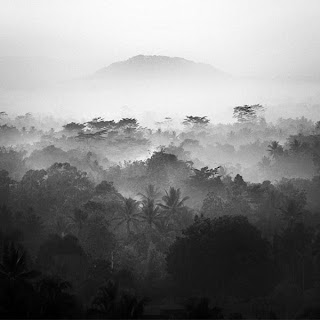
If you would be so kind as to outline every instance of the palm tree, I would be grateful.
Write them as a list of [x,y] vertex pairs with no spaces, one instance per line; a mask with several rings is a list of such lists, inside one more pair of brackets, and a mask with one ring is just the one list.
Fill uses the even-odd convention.
[[175,189],[174,187],[170,187],[169,192],[165,191],[166,195],[162,197],[164,204],[160,203],[157,205],[160,206],[163,210],[164,208],[165,215],[167,219],[167,226],[185,206],[184,207],[184,202],[189,199],[189,197],[185,197],[181,199],[181,192],[179,188]]
[[64,281],[58,278],[54,277],[46,277],[38,283],[38,292],[42,300],[40,313],[41,317],[48,318],[57,318],[68,317],[68,313],[73,311],[75,304],[75,300],[73,295],[68,292],[71,288],[71,284],[67,281]]
[[16,248],[12,242],[10,245],[6,244],[3,249],[3,257],[0,266],[0,293],[1,297],[0,318],[28,318],[32,309],[34,294],[34,289],[32,281],[41,273],[34,270],[29,271],[27,267],[26,256],[24,252]]
[[277,158],[282,155],[284,151],[283,148],[278,141],[273,141],[268,145],[268,149],[267,150],[273,158]]
[[122,293],[119,304],[120,304],[120,318],[123,319],[137,319],[141,318],[144,312],[144,308],[147,301],[148,300],[144,298],[142,299],[137,298],[135,295],[128,293]]
[[270,167],[271,163],[271,162],[270,158],[269,158],[265,156],[263,156],[263,157],[259,163],[258,164],[259,168],[262,169],[266,169]]
[[115,211],[121,216],[117,217],[116,217],[112,220],[117,220],[119,221],[116,226],[115,228],[117,228],[124,224],[126,225],[127,234],[129,235],[132,231],[132,227],[136,227],[137,223],[140,222],[139,217],[140,216],[139,207],[140,203],[137,201],[131,198],[123,198],[123,200],[122,204],[118,206],[118,210]]
[[2,261],[0,264],[0,279],[7,281],[11,284],[18,283],[24,284],[40,275],[40,273],[34,270],[28,271],[27,266],[25,253],[15,247],[16,246],[12,243],[5,246],[4,249]]
[[159,197],[161,194],[162,193],[158,191],[160,190],[154,186],[155,185],[149,184],[145,189],[145,194],[139,193],[138,195],[142,197],[143,201],[148,199],[156,201]]
[[155,204],[154,199],[148,198],[142,202],[142,209],[140,217],[141,217],[143,221],[147,223],[147,225],[149,228],[149,230],[154,229],[158,229],[159,227],[159,223],[161,219],[161,214],[159,208],[159,206]]
[[107,284],[99,288],[98,294],[93,301],[91,312],[96,316],[106,316],[107,318],[122,319],[135,319],[139,318],[143,315],[144,307],[148,299],[138,299],[135,295],[125,292],[120,292],[118,283],[109,280]]
[[296,139],[292,139],[294,140],[289,143],[290,149],[293,152],[297,153],[302,150],[302,148],[303,144],[298,140]]
[[119,288],[118,283],[117,283],[113,281],[109,280],[107,284],[99,288],[98,294],[97,295],[94,299],[92,304],[93,308],[92,309],[99,312],[100,313],[108,315],[112,317],[113,316],[114,317],[117,312],[117,307],[119,292]]

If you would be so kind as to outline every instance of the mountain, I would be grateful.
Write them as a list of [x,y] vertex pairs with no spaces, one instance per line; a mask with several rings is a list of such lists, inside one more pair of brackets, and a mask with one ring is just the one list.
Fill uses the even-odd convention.
[[93,78],[125,77],[131,78],[132,77],[139,78],[147,76],[155,78],[168,77],[199,77],[222,78],[228,77],[228,75],[208,64],[192,62],[193,61],[178,57],[173,57],[153,55],[138,55],[123,61],[115,62],[108,66],[97,71],[93,76]]

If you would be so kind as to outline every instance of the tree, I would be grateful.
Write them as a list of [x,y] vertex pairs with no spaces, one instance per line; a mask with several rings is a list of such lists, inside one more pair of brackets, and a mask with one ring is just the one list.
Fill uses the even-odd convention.
[[59,148],[57,148],[53,145],[51,145],[46,147],[41,150],[34,150],[26,160],[26,166],[30,169],[46,169],[55,163],[62,163],[66,161],[67,157],[67,152],[66,152]]
[[11,285],[17,282],[24,283],[35,278],[41,274],[34,270],[28,271],[27,267],[26,254],[20,249],[16,248],[16,247],[12,241],[10,244],[5,245],[2,259],[2,263],[0,263],[0,278],[6,281]]
[[283,215],[283,218],[290,224],[294,223],[301,219],[303,214],[303,210],[304,204],[299,201],[299,199],[287,199],[286,203],[281,207],[279,208]]
[[36,215],[31,207],[29,207],[22,211],[15,212],[13,216],[14,220],[14,225],[18,230],[21,234],[21,238],[20,242],[23,244],[24,248],[28,250],[28,252],[31,257],[35,257],[38,251],[38,249],[43,239],[44,233],[43,221],[41,219],[38,215]]
[[209,299],[205,297],[197,298],[194,297],[187,300],[185,307],[188,315],[188,319],[223,319],[222,309],[216,307],[211,309],[210,310],[209,303]]
[[36,213],[42,216],[46,215],[46,223],[50,225],[55,221],[56,217],[60,215],[66,216],[65,212],[70,212],[75,208],[80,206],[91,198],[93,191],[93,184],[88,178],[86,173],[81,171],[67,163],[55,163],[46,170],[29,170],[18,184],[14,194],[15,206],[23,210],[27,207],[32,207]]
[[230,213],[231,210],[227,210],[229,209],[228,203],[220,197],[215,194],[216,193],[210,192],[209,192],[206,197],[203,201],[203,204],[201,209],[201,213],[203,216],[210,217],[216,217],[225,215]]
[[51,318],[51,319],[76,317],[77,312],[76,308],[77,306],[75,296],[70,293],[71,283],[67,281],[64,281],[57,277],[53,276],[47,276],[40,280],[37,286],[37,292],[40,298],[40,305],[39,316],[42,318]]
[[92,308],[90,313],[96,316],[101,315],[108,318],[115,319],[135,319],[139,318],[143,315],[144,307],[146,303],[147,299],[139,299],[133,294],[128,292],[124,292],[119,289],[118,283],[110,280],[106,285],[100,287],[97,295],[93,301]]
[[221,166],[215,167],[217,168],[209,169],[207,166],[199,169],[192,168],[193,174],[187,179],[187,183],[191,188],[190,192],[196,194],[200,192],[205,196],[209,191],[219,192],[223,188],[223,184],[221,180],[221,176],[220,172]]
[[25,161],[24,156],[25,158],[26,152],[24,151],[17,151],[12,148],[10,148],[0,147],[0,168],[9,172],[9,174],[12,178],[16,180],[20,180],[24,173],[26,172]]
[[149,229],[150,230],[159,228],[158,224],[162,217],[158,205],[155,205],[155,200],[151,198],[148,198],[142,201],[142,208],[140,217],[147,225]]
[[263,106],[259,104],[254,104],[256,105],[247,105],[239,106],[235,107],[233,113],[233,117],[237,119],[239,123],[253,123],[257,121],[258,119],[259,114],[263,112],[264,111],[264,107]]
[[63,127],[66,131],[73,132],[77,132],[77,133],[81,131],[85,128],[85,124],[78,123],[72,122],[70,122],[63,126]]
[[159,150],[161,151],[154,152],[152,156],[146,161],[147,171],[148,180],[152,183],[165,188],[170,186],[179,176],[180,179],[187,178],[190,174],[190,169],[187,164],[183,161],[178,160],[176,156],[172,154],[166,153],[164,149]]
[[248,185],[247,184],[244,180],[242,176],[239,174],[237,174],[234,179],[234,185],[238,188],[244,188]]
[[200,169],[193,169],[194,175],[191,176],[191,179],[200,183],[215,179],[220,177],[219,174],[219,172],[220,166],[213,169],[209,169],[207,166]]
[[122,118],[117,124],[117,126],[118,128],[123,130],[125,134],[131,134],[135,132],[139,125],[138,121],[134,118]]
[[290,225],[299,222],[303,221],[306,212],[305,207],[307,204],[307,195],[305,190],[301,190],[297,188],[289,181],[283,179],[283,181],[279,183],[278,188],[280,192],[280,197],[279,202],[277,205],[282,214],[282,217],[287,224]]
[[245,192],[245,187],[242,185],[238,185],[234,183],[231,189],[227,189],[227,194],[223,197],[219,195],[215,192],[209,192],[204,199],[200,212],[206,217],[212,218],[227,215],[234,216],[241,215],[246,216],[250,216],[251,210],[247,196]]
[[9,177],[9,173],[5,170],[1,170],[0,168],[0,206],[7,205],[9,200],[10,191],[10,187],[14,184],[14,181]]
[[312,271],[313,267],[312,247],[314,236],[314,230],[300,222],[296,223],[293,223],[287,226],[280,234],[275,237],[274,244],[277,262],[280,266],[280,269],[286,281],[297,285],[302,292],[304,292],[306,288],[310,286],[314,280]]
[[[19,130],[15,127],[13,126],[9,126],[6,124],[2,125],[0,125],[0,145],[7,146],[15,145],[19,143],[21,138],[21,134]],[[1,122],[1,118],[0,120]]]
[[284,152],[283,148],[278,141],[273,141],[268,145],[268,149],[267,150],[274,159],[277,159],[284,154]]
[[259,168],[262,170],[266,170],[270,168],[271,162],[270,158],[269,158],[265,156],[263,156],[263,158],[261,160],[258,164]]
[[8,114],[6,112],[2,111],[0,113],[0,119],[5,118],[9,117],[8,116]]
[[185,230],[182,237],[178,237],[168,250],[167,261],[168,271],[181,289],[194,294],[215,294],[218,296],[251,297],[257,294],[265,293],[272,285],[270,274],[271,268],[268,245],[267,241],[262,238],[260,232],[242,216],[225,216],[212,219],[199,218],[195,220],[194,224]]
[[191,126],[190,125],[194,128],[199,128],[207,126],[210,121],[211,120],[207,119],[207,116],[199,117],[201,116],[186,116],[186,119],[184,119],[183,124],[187,126]]
[[145,189],[144,194],[140,193],[138,195],[142,197],[143,201],[147,200],[151,200],[156,201],[159,197],[161,194],[161,193],[158,188],[151,184],[149,184]]
[[0,315],[4,318],[28,318],[32,309],[32,305],[34,297],[33,282],[40,274],[40,273],[34,270],[28,270],[26,255],[24,251],[16,246],[12,242],[4,246],[2,261],[0,264]]
[[1,205],[3,206],[0,206],[0,247],[5,244],[6,241],[19,242],[21,242],[23,238],[23,235],[21,231],[18,227],[17,222],[13,213],[10,209],[10,208],[5,205]]
[[305,150],[306,148],[306,143],[303,143],[298,140],[298,139],[295,138],[289,142],[290,151],[292,151],[294,153],[299,153]]
[[320,121],[317,121],[315,124],[315,129],[316,133],[320,133]]
[[40,246],[36,262],[42,270],[48,274],[53,274],[64,280],[69,281],[73,284],[78,283],[85,280],[88,264],[88,258],[76,237],[70,234],[63,236],[55,235],[50,235],[46,241]]
[[104,286],[100,287],[96,297],[94,298],[93,303],[93,310],[94,310],[109,316],[109,317],[114,318],[118,310],[117,309],[117,303],[119,288],[118,284],[112,281],[108,281],[108,283]]
[[106,129],[92,133],[89,133],[79,132],[77,136],[75,137],[80,141],[86,141],[88,145],[89,143],[90,142],[95,141],[99,141],[107,139],[106,138],[104,135],[106,134],[108,130]]
[[117,193],[117,191],[113,184],[113,182],[109,182],[104,180],[95,187],[95,193],[98,195],[102,195],[110,193],[113,193],[111,194]]
[[98,131],[99,132],[101,130],[106,132],[111,129],[116,127],[116,124],[114,120],[108,121],[100,117],[99,117],[92,119],[93,120],[87,122],[86,125],[92,130]]
[[53,206],[55,206],[60,210],[64,211],[76,207],[90,199],[91,195],[93,191],[93,184],[87,177],[86,172],[79,171],[76,167],[72,166],[68,163],[54,163],[51,167],[47,169],[47,178],[45,181],[44,186],[47,192],[48,192],[49,200]]
[[151,176],[157,176],[158,173],[163,175],[165,170],[168,170],[168,167],[173,167],[177,164],[178,160],[176,156],[175,155],[166,153],[164,149],[159,150],[161,151],[155,152],[153,153],[151,157],[147,160],[147,170]]
[[187,196],[183,198],[181,196],[181,192],[179,188],[175,189],[174,187],[170,187],[169,191],[165,191],[166,194],[162,199],[164,203],[159,203],[158,205],[164,210],[167,221],[167,225],[174,222],[175,218],[176,218],[177,214],[179,214],[184,207],[185,207],[184,202],[190,198]]
[[125,225],[126,229],[127,235],[130,235],[132,231],[132,228],[136,228],[140,220],[139,219],[140,214],[139,211],[139,202],[131,198],[123,198],[123,202],[119,205],[117,212],[116,210],[116,215],[113,220],[119,222],[116,224],[116,228],[121,227],[119,226]]

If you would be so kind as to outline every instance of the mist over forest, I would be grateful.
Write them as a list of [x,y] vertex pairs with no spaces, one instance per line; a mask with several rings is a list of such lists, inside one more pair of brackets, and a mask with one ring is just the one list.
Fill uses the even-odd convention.
[[320,319],[320,0],[115,0],[0,0],[0,319]]
[[103,63],[94,69],[73,63],[41,57],[8,57],[0,58],[0,102],[3,110],[17,116],[23,113],[32,112],[39,115],[50,115],[63,121],[85,121],[97,117],[120,119],[124,117],[138,118],[142,125],[155,128],[154,123],[162,121],[166,117],[174,118],[178,127],[183,120],[185,114],[193,114],[196,107],[198,113],[208,115],[214,124],[234,122],[233,106],[260,103],[266,106],[265,118],[269,121],[275,122],[280,118],[294,118],[304,116],[311,119],[319,113],[319,79],[314,77],[247,77],[225,72],[209,64],[199,63],[182,58],[154,55],[137,55],[125,60],[115,62],[103,68]]
[[168,117],[154,123],[152,127],[142,126],[137,118],[127,117],[117,119],[98,117],[80,122],[29,113],[16,116],[1,111],[0,142],[0,192],[1,304],[1,316],[5,318],[203,318],[272,318],[313,317],[318,315],[319,278],[320,168],[320,122],[305,117],[281,118],[269,123],[265,118],[266,106],[255,104],[233,107],[233,123],[215,123],[206,115],[187,114],[182,121]]

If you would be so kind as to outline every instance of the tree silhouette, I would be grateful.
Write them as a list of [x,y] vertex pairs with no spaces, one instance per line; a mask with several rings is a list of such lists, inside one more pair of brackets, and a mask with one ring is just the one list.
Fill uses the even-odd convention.
[[118,221],[115,228],[117,228],[125,224],[127,235],[131,233],[133,228],[136,228],[140,220],[139,219],[140,215],[139,208],[139,202],[131,198],[123,198],[123,202],[119,205],[118,204],[118,208],[116,211],[116,215],[113,219],[114,221]]
[[181,196],[181,192],[179,188],[175,189],[174,187],[170,187],[169,191],[165,191],[166,195],[162,197],[163,203],[162,203],[157,204],[163,209],[167,221],[167,225],[174,222],[174,218],[175,219],[177,214],[181,212],[181,210],[185,207],[184,202],[190,198],[187,196],[183,198]]
[[259,104],[254,104],[256,105],[250,105],[238,106],[234,108],[233,117],[237,119],[239,123],[250,123],[254,122],[259,119],[258,118],[258,114],[264,111],[264,107],[263,106]]
[[113,281],[108,281],[106,285],[100,287],[97,296],[94,298],[93,303],[93,309],[110,317],[111,318],[117,316],[117,301],[119,292],[119,288],[118,283],[117,283]]
[[195,128],[199,127],[203,127],[207,126],[210,121],[211,120],[207,119],[207,116],[199,117],[201,116],[186,116],[186,119],[184,119],[183,124],[187,126],[193,125],[192,126]]
[[82,131],[85,127],[85,125],[83,124],[72,122],[71,122],[63,126],[63,127],[66,131],[73,132],[71,131],[78,132]]
[[0,264],[0,315],[6,318],[26,318],[32,309],[33,296],[34,292],[32,282],[34,280],[40,275],[40,272],[33,270],[28,270],[25,252],[17,248],[12,242],[5,245],[4,248],[2,260]]
[[40,280],[37,286],[37,291],[40,297],[40,317],[45,318],[65,318],[72,317],[76,316],[76,309],[75,311],[76,304],[75,297],[69,293],[71,288],[71,284],[56,277],[50,276],[52,277],[46,277]]
[[277,159],[284,154],[284,152],[283,148],[278,141],[273,141],[268,145],[268,149],[267,150],[273,158]]
[[182,237],[178,237],[169,249],[167,257],[168,272],[172,275],[181,290],[189,290],[186,292],[201,292],[214,293],[221,296],[228,295],[236,297],[249,297],[259,293],[265,292],[272,287],[271,268],[267,241],[261,237],[261,233],[242,216],[223,216],[218,218],[212,219],[199,218],[195,220],[194,224],[184,231]]
[[156,201],[159,197],[161,194],[161,193],[158,188],[151,184],[149,184],[145,189],[144,194],[142,193],[137,194],[142,197],[143,201],[147,200],[151,200]]
[[295,138],[289,143],[290,151],[292,151],[294,153],[298,153],[304,151],[306,148],[306,144],[299,141],[299,140]]
[[11,187],[14,183],[14,181],[9,177],[9,173],[5,170],[1,170],[0,168],[0,206],[7,205],[9,200],[10,192],[10,185]]
[[16,247],[12,241],[10,244],[5,245],[2,260],[0,264],[0,278],[12,284],[15,282],[20,283],[24,283],[30,280],[32,280],[40,275],[40,273],[34,270],[28,271],[27,267],[26,256],[25,252],[20,249],[16,248]]
[[102,286],[99,290],[97,295],[93,301],[91,313],[101,315],[108,318],[113,319],[135,319],[139,318],[143,315],[144,307],[147,301],[146,299],[139,299],[131,293],[127,292],[120,292],[119,286],[117,282],[109,280],[106,285]]
[[159,208],[159,206],[155,204],[155,200],[151,198],[148,198],[142,201],[142,208],[140,218],[145,222],[149,228],[149,230],[154,229],[158,229],[159,227],[159,222],[162,218]]

